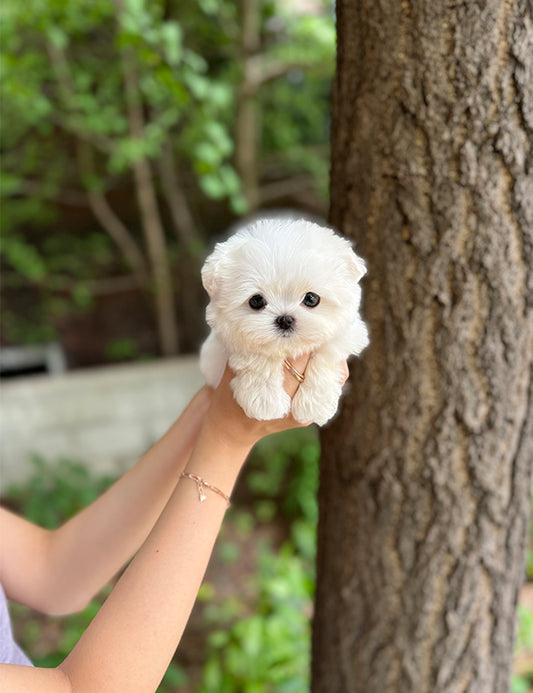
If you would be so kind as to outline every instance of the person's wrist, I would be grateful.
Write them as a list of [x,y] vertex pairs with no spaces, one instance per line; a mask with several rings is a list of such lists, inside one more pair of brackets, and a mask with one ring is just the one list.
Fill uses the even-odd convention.
[[249,421],[250,426],[246,427],[241,425],[237,425],[233,422],[230,424],[226,421],[219,420],[216,416],[210,416],[208,412],[205,418],[200,433],[200,437],[209,442],[212,447],[224,454],[225,457],[233,457],[244,460],[252,448],[256,441],[252,431],[254,427],[252,419]]
[[205,416],[202,427],[202,432],[218,443],[224,450],[236,455],[247,455],[261,436],[256,430],[259,422],[246,416],[238,404],[234,400],[229,405],[237,410],[228,415],[224,408],[219,406],[212,407]]
[[206,417],[201,429],[192,454],[184,471],[185,475],[192,475],[216,487],[230,498],[235,483],[246,460],[250,447],[246,442],[235,440],[217,425]]

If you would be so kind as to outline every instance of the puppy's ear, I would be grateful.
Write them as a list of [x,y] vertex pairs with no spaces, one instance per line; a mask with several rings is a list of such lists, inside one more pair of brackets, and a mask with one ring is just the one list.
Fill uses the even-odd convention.
[[210,297],[217,293],[224,278],[228,272],[228,268],[236,252],[247,240],[241,237],[238,234],[231,237],[227,240],[216,244],[213,252],[209,255],[205,261],[201,271],[201,276],[203,285]]
[[366,274],[367,270],[364,260],[355,253],[351,247],[348,253],[347,252],[347,257],[350,275],[355,282],[359,282],[364,275]]
[[220,254],[215,247],[215,250],[207,258],[201,270],[201,276],[203,285],[209,296],[212,297],[216,292],[219,281],[219,277],[220,273],[218,269],[220,262]]

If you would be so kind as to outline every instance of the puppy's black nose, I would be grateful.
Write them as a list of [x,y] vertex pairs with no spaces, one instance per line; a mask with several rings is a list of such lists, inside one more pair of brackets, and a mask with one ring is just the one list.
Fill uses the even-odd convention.
[[277,325],[281,330],[286,331],[292,329],[293,325],[295,321],[293,317],[289,315],[282,315],[277,317],[275,321]]

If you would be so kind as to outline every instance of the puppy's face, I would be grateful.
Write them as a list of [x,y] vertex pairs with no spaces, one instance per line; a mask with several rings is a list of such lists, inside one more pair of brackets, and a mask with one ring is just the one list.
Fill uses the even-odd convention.
[[286,221],[283,229],[266,224],[259,228],[245,229],[218,246],[205,263],[202,273],[204,284],[211,298],[207,311],[207,320],[227,345],[236,350],[246,352],[258,351],[282,357],[307,352],[330,340],[352,321],[360,303],[360,289],[358,283],[365,270],[362,261],[353,252],[348,242],[325,229],[309,222],[292,222],[293,227]]

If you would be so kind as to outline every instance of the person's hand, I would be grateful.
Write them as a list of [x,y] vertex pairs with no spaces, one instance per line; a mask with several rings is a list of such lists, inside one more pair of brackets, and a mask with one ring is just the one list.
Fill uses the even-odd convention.
[[[234,375],[228,365],[221,381],[212,393],[210,405],[205,418],[204,425],[210,427],[212,431],[218,431],[217,435],[224,439],[242,446],[251,447],[260,439],[271,434],[292,428],[308,426],[310,422],[306,424],[298,423],[291,414],[281,419],[265,421],[260,421],[248,417],[236,401],[230,384]],[[285,390],[292,399],[300,386],[300,382],[287,370],[285,371],[284,386]],[[304,374],[310,357],[309,355],[304,355],[291,361],[295,369],[300,373]],[[348,367],[345,361],[342,366],[341,379],[341,385],[345,382],[348,376]]]
[[340,379],[341,385],[341,386],[345,386],[344,385],[349,376],[349,370],[347,362],[345,361],[342,366],[341,381]]
[[[299,423],[290,415],[281,419],[265,421],[259,421],[248,417],[236,401],[230,384],[234,374],[231,369],[227,366],[221,382],[213,392],[210,406],[205,418],[204,425],[209,426],[213,430],[218,431],[218,435],[232,443],[242,446],[251,447],[260,439],[270,434],[296,427],[308,425]],[[294,376],[287,369],[285,373],[284,388],[292,399],[296,393],[300,384]],[[304,355],[291,361],[298,372],[304,374],[309,360],[309,355]]]

